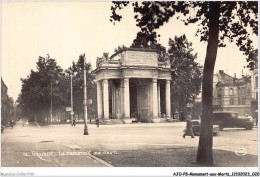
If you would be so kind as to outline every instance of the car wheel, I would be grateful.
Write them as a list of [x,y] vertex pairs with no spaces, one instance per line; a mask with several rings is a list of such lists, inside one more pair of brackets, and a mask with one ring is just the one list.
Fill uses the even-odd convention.
[[247,130],[251,130],[252,128],[252,126],[250,125],[246,125],[245,128]]

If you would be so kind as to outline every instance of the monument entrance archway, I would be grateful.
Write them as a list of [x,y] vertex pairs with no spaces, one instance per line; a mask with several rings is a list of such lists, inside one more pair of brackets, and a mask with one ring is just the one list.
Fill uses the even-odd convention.
[[[156,50],[146,49],[142,49],[124,48],[108,58],[97,59],[97,69],[94,71],[97,85],[97,100],[98,118],[106,120],[113,119],[127,119],[134,118],[142,122],[153,122],[153,119],[160,117],[162,104],[167,117],[171,117],[170,98],[170,91],[171,69],[170,64],[167,60],[162,62],[158,61],[158,55]],[[162,87],[164,92],[162,98],[161,88]]]

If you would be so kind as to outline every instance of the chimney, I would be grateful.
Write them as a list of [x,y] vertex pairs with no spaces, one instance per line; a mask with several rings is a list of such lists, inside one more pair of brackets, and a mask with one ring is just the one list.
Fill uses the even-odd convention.
[[244,77],[243,70],[242,68],[242,77]]
[[236,78],[236,73],[234,73],[234,78]]
[[224,70],[219,70],[220,75],[221,74],[224,74]]

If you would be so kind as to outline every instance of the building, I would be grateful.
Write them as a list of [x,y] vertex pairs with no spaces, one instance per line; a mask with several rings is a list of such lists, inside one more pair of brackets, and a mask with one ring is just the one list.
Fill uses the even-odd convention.
[[10,103],[7,91],[8,91],[8,88],[1,78],[1,123],[4,125],[6,125],[10,118]]
[[251,108],[252,115],[254,118],[258,118],[258,63],[256,63],[256,68],[252,71],[251,72],[251,91],[252,89],[251,95],[252,93]]
[[171,117],[170,85],[171,75],[170,61],[160,62],[158,60],[157,50],[147,49],[125,48],[115,53],[109,58],[104,57],[97,60],[97,67],[94,72],[97,85],[97,100],[98,118],[106,120],[113,119],[117,119],[126,120],[130,118],[135,118],[139,121],[146,122],[152,122],[159,117],[160,117],[161,113],[165,113],[167,117]]
[[[254,76],[244,75],[240,78],[236,78],[236,76],[233,77],[227,74],[222,70],[220,70],[219,73],[213,75],[213,106],[214,110],[223,111],[236,111],[241,116],[246,114],[253,115],[252,108],[252,103],[253,95],[256,97],[257,92],[256,91],[255,86],[252,86],[252,77]],[[254,82],[256,81],[253,78]]]

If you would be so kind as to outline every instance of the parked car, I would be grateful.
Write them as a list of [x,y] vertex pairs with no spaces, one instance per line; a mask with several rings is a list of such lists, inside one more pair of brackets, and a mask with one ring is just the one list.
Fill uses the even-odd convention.
[[215,125],[219,125],[219,129],[222,131],[225,127],[226,128],[243,127],[244,128],[247,130],[251,130],[253,127],[253,119],[249,117],[239,116],[238,117],[238,113],[233,111],[214,111],[213,114],[213,124]]
[[[195,136],[199,136],[200,134],[200,120],[198,119],[194,119],[196,120],[191,120],[191,121],[193,132]],[[219,131],[219,127],[214,125],[213,126],[213,136],[217,136]]]

